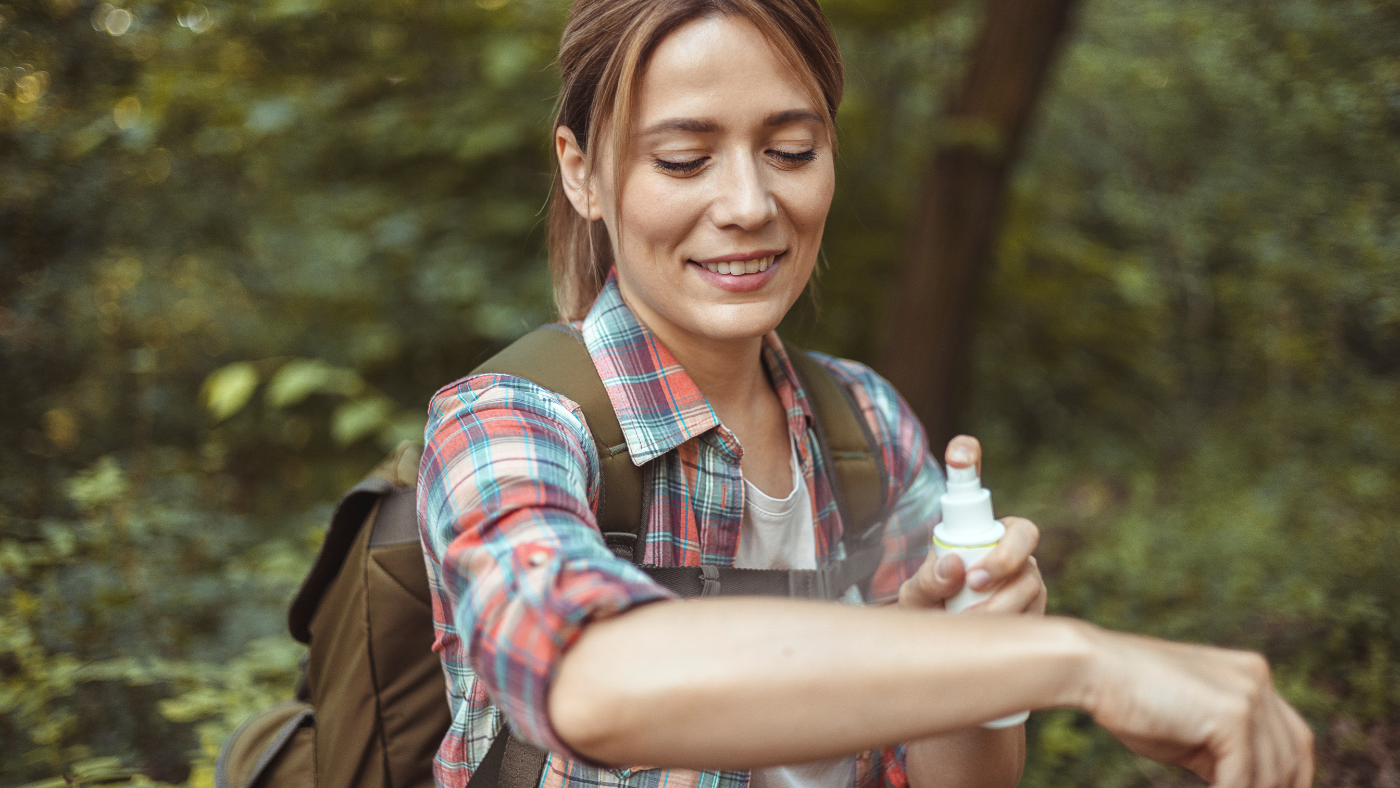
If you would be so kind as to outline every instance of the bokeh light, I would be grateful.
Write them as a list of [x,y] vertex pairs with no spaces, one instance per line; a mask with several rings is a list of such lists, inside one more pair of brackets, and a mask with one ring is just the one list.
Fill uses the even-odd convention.
[[105,32],[115,37],[125,35],[131,27],[134,19],[133,15],[125,9],[115,7],[107,3],[102,3],[97,6],[92,15],[91,20],[93,28],[100,32]]
[[136,96],[127,96],[118,101],[113,111],[113,118],[118,128],[124,130],[132,128],[139,122],[142,111],[141,101]]
[[213,26],[213,18],[207,6],[197,6],[191,5],[177,15],[177,20],[180,26],[191,30],[196,33],[205,33]]

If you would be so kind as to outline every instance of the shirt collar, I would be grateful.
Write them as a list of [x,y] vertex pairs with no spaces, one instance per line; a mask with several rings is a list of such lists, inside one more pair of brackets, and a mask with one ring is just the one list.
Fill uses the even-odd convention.
[[[581,326],[582,335],[616,413],[634,465],[643,464],[720,425],[715,412],[689,376],[665,346],[636,317],[624,303],[613,270]],[[777,333],[771,332],[764,338],[763,361],[787,414],[790,431],[800,436],[811,424],[812,412]],[[806,441],[798,441],[801,451]]]

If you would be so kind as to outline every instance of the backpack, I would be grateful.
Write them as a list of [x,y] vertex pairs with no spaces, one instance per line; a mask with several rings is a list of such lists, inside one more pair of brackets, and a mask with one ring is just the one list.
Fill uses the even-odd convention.
[[[450,725],[446,683],[437,653],[433,652],[434,628],[430,595],[417,522],[415,485],[422,447],[405,442],[344,496],[337,506],[322,547],[289,610],[291,636],[309,646],[294,698],[259,712],[236,729],[222,747],[215,766],[215,788],[431,788],[433,758]],[[853,584],[866,588],[881,559],[886,473],[876,444],[850,395],[810,356],[789,346],[788,355],[814,408],[816,435],[844,524],[845,560],[819,570],[751,570],[728,567],[660,567],[641,565],[649,501],[642,495],[650,468],[633,466],[609,398],[578,332],[563,324],[551,324],[529,333],[472,371],[524,377],[579,404],[598,450],[602,480],[597,520],[606,544],[617,556],[637,564],[658,582],[683,597],[752,594],[834,599]],[[469,788],[536,788],[548,753],[521,741],[504,725],[470,780]]]

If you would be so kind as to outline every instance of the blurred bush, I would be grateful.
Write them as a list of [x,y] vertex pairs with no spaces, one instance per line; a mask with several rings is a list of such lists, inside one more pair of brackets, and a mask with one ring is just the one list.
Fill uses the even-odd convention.
[[[550,314],[540,209],[549,190],[547,130],[557,78],[550,67],[565,4],[535,0],[265,0],[231,3],[0,2],[0,573],[0,785],[133,769],[160,781],[207,786],[218,741],[250,711],[290,692],[299,653],[284,632],[284,606],[317,546],[331,502],[401,436],[417,433],[430,392]],[[1085,3],[1019,172],[980,321],[966,425],[988,444],[987,476],[1002,510],[1037,517],[1055,611],[1134,631],[1262,649],[1276,662],[1280,684],[1323,735],[1324,785],[1399,784],[1400,715],[1397,450],[1400,439],[1400,12],[1382,0],[1280,0],[1270,3],[1095,0]],[[920,166],[938,135],[937,116],[977,22],[977,3],[830,0],[851,76],[841,115],[842,155],[817,302],[802,302],[783,330],[821,349],[868,359]],[[1027,785],[1164,785],[1183,778],[1132,758],[1076,714],[1058,711],[1034,718]]]
[[[1321,733],[1324,785],[1400,785],[1400,588],[1395,569],[1400,557],[1400,119],[1400,10],[1390,3],[1286,1],[1266,4],[1090,3],[1065,56],[1019,179],[999,246],[991,292],[978,329],[972,424],[989,442],[990,477],[1008,506],[1034,514],[1046,531],[1042,555],[1052,577],[1052,609],[1120,629],[1262,650],[1275,662],[1277,683]],[[1167,779],[1099,735],[1086,738],[1083,719],[1065,713],[1044,722],[1039,761],[1026,785],[1127,785]]]

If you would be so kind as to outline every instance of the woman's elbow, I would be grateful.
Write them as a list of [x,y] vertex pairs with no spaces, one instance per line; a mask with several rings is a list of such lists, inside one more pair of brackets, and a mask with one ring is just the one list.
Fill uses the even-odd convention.
[[628,762],[638,739],[637,716],[639,707],[645,705],[634,698],[628,698],[626,687],[619,686],[621,677],[605,666],[594,666],[566,657],[561,664],[549,693],[548,712],[555,735],[574,752],[599,763],[619,764]]
[[573,751],[599,763],[666,765],[678,755],[679,742],[688,742],[694,731],[692,710],[703,703],[710,687],[696,679],[696,672],[656,649],[657,644],[675,639],[675,628],[665,622],[678,611],[674,603],[658,601],[588,624],[556,666],[548,700],[548,712],[556,736]]

